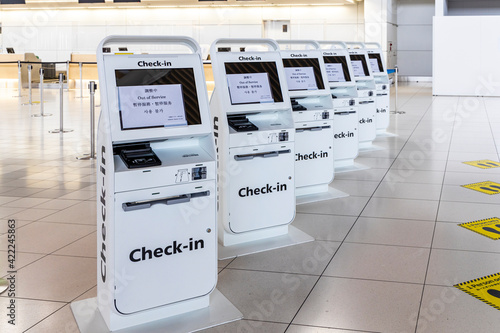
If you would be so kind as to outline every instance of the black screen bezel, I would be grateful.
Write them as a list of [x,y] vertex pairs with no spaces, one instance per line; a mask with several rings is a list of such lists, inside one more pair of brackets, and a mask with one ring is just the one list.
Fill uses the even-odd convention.
[[[369,70],[366,58],[367,57],[363,54],[350,54],[350,58],[351,62],[354,61],[361,61],[362,63],[363,70],[365,75],[364,77],[368,77],[371,76],[371,71]],[[356,78],[356,75],[354,73],[353,74]],[[361,76],[357,76],[358,77],[363,77]]]
[[[275,61],[264,61],[262,62],[224,62],[225,72],[226,75],[231,74],[240,74],[263,73],[267,73],[269,80],[271,89],[271,93],[274,103],[283,103],[283,95],[278,73],[277,66]],[[231,100],[231,105],[237,105],[258,104],[261,102],[241,103],[233,103]],[[231,96],[230,92],[228,90],[229,96]]]
[[378,64],[380,74],[385,72],[381,57],[382,56],[378,53],[369,53],[368,55],[370,59],[376,59]]
[[[346,56],[323,56],[325,64],[328,63],[338,63],[342,64],[343,71],[345,80],[347,80],[344,82],[351,82],[351,78],[347,62]],[[341,82],[339,81],[328,81],[334,83]]]
[[[116,69],[115,72],[116,87],[135,86],[149,86],[162,85],[181,84],[185,115],[188,126],[201,124],[201,117],[198,96],[193,68],[163,68],[159,69]],[[123,128],[122,115],[121,109],[119,112],[121,130],[133,130],[149,128],[168,128],[168,126],[161,125],[144,127]],[[127,74],[134,77],[126,77]]]
[[[312,67],[314,72],[314,76],[318,90],[324,90],[325,88],[323,79],[320,67],[318,58],[283,58],[283,63],[285,68],[296,67]],[[309,89],[295,89],[289,91],[306,91]]]

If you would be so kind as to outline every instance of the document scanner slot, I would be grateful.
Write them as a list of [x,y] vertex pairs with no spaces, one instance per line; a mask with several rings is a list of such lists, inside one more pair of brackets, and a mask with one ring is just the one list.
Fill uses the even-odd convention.
[[198,192],[169,197],[158,199],[147,200],[130,202],[123,203],[122,207],[124,211],[132,211],[151,208],[153,205],[158,204],[172,205],[177,204],[190,202],[191,198],[210,196],[210,191],[205,191],[203,192]]
[[314,126],[316,127],[312,127],[298,128],[296,129],[296,133],[298,133],[306,131],[320,131],[324,129],[328,129],[332,126]]
[[228,116],[228,123],[231,128],[238,132],[257,131],[258,127],[249,120],[248,119],[245,115],[231,115],[233,116]]
[[338,115],[347,115],[352,114],[357,112],[355,111],[345,111],[341,112],[336,112],[333,114]]
[[291,153],[291,152],[290,148],[286,150],[274,151],[268,152],[249,154],[235,155],[234,158],[237,161],[250,160],[256,157],[260,157],[264,158],[275,157],[279,156],[281,154]]
[[368,104],[375,103],[375,101],[374,100],[371,100],[367,101],[361,101],[358,103],[363,105],[364,104]]

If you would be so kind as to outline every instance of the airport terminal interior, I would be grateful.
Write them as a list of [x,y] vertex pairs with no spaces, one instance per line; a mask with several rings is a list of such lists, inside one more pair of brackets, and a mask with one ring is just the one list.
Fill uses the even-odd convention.
[[[421,0],[379,0],[318,2],[318,9],[283,0],[277,5],[247,7],[261,16],[240,21],[226,16],[230,12],[241,18],[245,8],[203,6],[192,0],[188,8],[172,7],[180,14],[176,22],[163,25],[160,32],[184,35],[197,40],[205,69],[207,100],[214,99],[218,87],[216,74],[206,70],[217,57],[209,54],[210,43],[217,37],[282,38],[312,40],[377,41],[381,46],[390,81],[390,124],[353,160],[360,169],[336,173],[328,187],[347,194],[342,197],[296,205],[292,227],[312,237],[312,241],[216,261],[216,289],[240,312],[243,318],[202,330],[210,333],[251,332],[324,333],[497,332],[500,325],[500,222],[499,217],[500,179],[500,69],[498,65],[498,32],[455,36],[449,31],[461,31],[469,20],[477,20],[477,30],[499,26],[500,7],[495,1]],[[18,38],[32,39],[23,22],[13,22],[28,12],[31,19],[45,10],[34,7],[28,11],[17,7],[6,10],[0,5],[3,51],[0,55],[0,219],[0,277],[8,281],[8,291],[0,294],[0,332],[105,332],[78,326],[71,304],[98,297],[98,279],[102,273],[102,246],[97,243],[106,233],[97,220],[102,212],[99,159],[84,159],[91,151],[90,113],[94,111],[96,128],[105,99],[97,73],[95,49],[102,38],[113,33],[151,35],[156,23],[145,23],[146,12],[139,13],[135,27],[131,9],[60,9],[73,18],[84,12],[85,25],[70,25],[65,17],[55,16],[58,23],[38,26],[37,34],[59,34],[59,41],[27,45]],[[174,327],[168,330],[152,322],[117,330],[126,333],[181,332]],[[17,61],[33,61],[33,85],[29,89],[25,69],[18,74]],[[104,17],[106,11],[127,11],[126,18],[110,17],[104,32],[96,17]],[[55,62],[41,67],[54,76],[40,90],[39,60]],[[115,272],[120,283],[141,284],[125,272]],[[94,97],[87,88],[90,81],[98,83]],[[313,20],[321,11],[336,15]],[[467,66],[459,66],[472,58],[481,60]],[[4,60],[17,55],[13,64],[1,64]],[[74,32],[74,44],[62,42]],[[461,40],[466,39],[472,46],[465,51]],[[278,26],[279,35],[264,35]],[[15,258],[11,256],[9,244],[15,244]],[[263,22],[274,17],[284,17],[278,22]],[[66,75],[62,87],[55,77]],[[196,20],[184,19],[196,10]],[[59,120],[62,104],[65,123]],[[399,82],[392,70],[398,66]],[[367,28],[375,21],[376,32]],[[11,44],[14,34],[20,44]],[[140,278],[156,275],[154,270]],[[7,54],[7,47],[13,48],[14,54]],[[88,316],[101,316],[88,310]],[[207,17],[217,12],[220,17]]]

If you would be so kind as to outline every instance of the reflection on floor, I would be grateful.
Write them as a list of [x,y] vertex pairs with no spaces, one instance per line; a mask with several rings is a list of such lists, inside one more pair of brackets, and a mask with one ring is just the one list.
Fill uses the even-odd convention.
[[[389,131],[398,135],[376,139],[375,144],[386,149],[361,154],[357,162],[370,166],[369,170],[337,174],[333,186],[350,194],[347,198],[299,206],[294,225],[315,237],[315,242],[219,262],[220,270],[218,288],[245,316],[244,320],[212,329],[208,332],[414,332],[498,332],[500,313],[492,307],[454,288],[454,284],[500,272],[500,243],[461,227],[456,224],[499,216],[500,195],[489,195],[461,187],[466,184],[487,181],[500,182],[500,168],[481,169],[461,162],[485,159],[499,161],[500,127],[500,99],[484,98],[432,97],[430,84],[413,84],[400,87],[399,108],[406,113],[392,115]],[[78,332],[69,303],[96,295],[96,223],[94,162],[78,161],[75,157],[89,152],[89,98],[77,98],[80,91],[65,93],[65,127],[75,129],[71,133],[51,135],[48,131],[59,127],[59,106],[58,91],[46,90],[45,112],[55,115],[38,119],[29,116],[40,112],[40,105],[22,106],[28,97],[18,99],[16,90],[0,90],[1,109],[0,212],[1,276],[7,275],[7,219],[17,220],[17,300],[16,327],[9,325],[4,314],[0,320],[0,332]],[[10,299],[4,293],[0,298],[0,313],[4,313]]]

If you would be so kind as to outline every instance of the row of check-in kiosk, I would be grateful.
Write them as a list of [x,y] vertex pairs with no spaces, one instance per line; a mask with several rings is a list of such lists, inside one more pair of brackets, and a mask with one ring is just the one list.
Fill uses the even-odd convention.
[[[385,132],[389,124],[389,81],[379,44],[347,43],[335,41],[277,41],[269,39],[219,39],[212,44],[210,51],[215,84],[215,88],[209,103],[199,44],[187,37],[129,36],[109,36],[99,45],[97,58],[101,93],[101,112],[98,129],[97,152],[98,230],[97,234],[98,284],[97,300],[93,303],[107,330],[118,330],[163,319],[174,321],[178,331],[192,331],[240,318],[240,312],[232,318],[227,318],[229,303],[225,300],[225,310],[217,311],[221,303],[213,298],[217,277],[217,260],[310,241],[312,237],[289,225],[295,217],[296,204],[337,198],[349,195],[331,187],[335,173],[360,169],[354,161],[360,149],[369,149],[377,135]],[[186,51],[173,54],[111,54],[102,52],[102,48],[122,44],[137,45],[163,44],[185,47]],[[73,309],[80,327],[95,327],[82,324],[78,312]],[[208,310],[212,315],[193,315]],[[220,319],[212,313],[226,313]],[[239,47],[251,45],[243,53]],[[181,320],[189,312],[191,320]]]

